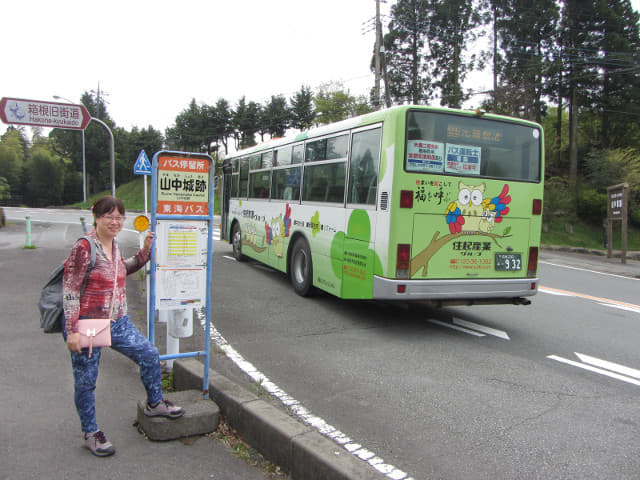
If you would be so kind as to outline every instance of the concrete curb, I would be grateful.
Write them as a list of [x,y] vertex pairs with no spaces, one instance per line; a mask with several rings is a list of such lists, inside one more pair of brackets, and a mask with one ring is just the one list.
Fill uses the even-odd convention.
[[[292,480],[380,480],[388,478],[370,466],[312,428],[302,424],[279,409],[262,400],[222,375],[210,368],[209,377],[209,395],[217,404],[231,426],[242,435],[244,440],[268,459],[289,474]],[[177,390],[186,390],[202,388],[203,376],[203,364],[194,359],[176,360],[174,366],[174,384]]]

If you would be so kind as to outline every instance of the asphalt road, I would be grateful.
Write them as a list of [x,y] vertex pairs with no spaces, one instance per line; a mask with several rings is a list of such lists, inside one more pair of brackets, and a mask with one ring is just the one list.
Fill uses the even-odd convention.
[[[340,300],[325,294],[304,300],[294,294],[284,275],[254,263],[239,263],[232,260],[230,246],[217,241],[214,262],[214,323],[228,344],[250,365],[254,379],[262,374],[292,398],[316,415],[312,420],[336,427],[361,447],[418,479],[569,479],[608,479],[637,478],[640,467],[637,451],[640,429],[636,396],[640,387],[640,369],[637,294],[640,280],[596,272],[580,258],[560,264],[568,255],[542,255],[541,273],[542,287],[531,306],[497,306],[432,309],[369,302]],[[611,263],[601,270],[617,270]]]

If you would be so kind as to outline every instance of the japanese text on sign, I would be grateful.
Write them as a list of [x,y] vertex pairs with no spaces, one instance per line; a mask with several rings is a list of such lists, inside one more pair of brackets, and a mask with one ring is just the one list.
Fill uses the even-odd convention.
[[436,142],[432,142],[421,140],[410,140],[407,145],[407,171],[434,173],[440,173],[443,171],[444,159],[443,150],[444,152],[444,144]]
[[446,144],[446,158],[445,171],[449,173],[457,173],[471,175],[480,175],[481,153],[481,148],[469,146]]
[[68,129],[84,129],[89,120],[85,115],[83,111],[83,106],[68,104],[61,104],[50,102],[44,102],[16,99],[3,99],[2,106],[2,117],[6,122],[30,125]]
[[209,162],[203,159],[199,159],[172,157],[160,157],[158,161],[158,213],[173,215],[208,215],[209,177]]

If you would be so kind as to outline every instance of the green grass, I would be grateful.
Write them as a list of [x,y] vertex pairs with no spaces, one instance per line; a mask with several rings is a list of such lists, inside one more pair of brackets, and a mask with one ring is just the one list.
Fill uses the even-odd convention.
[[[559,218],[555,218],[550,221],[545,223],[545,227],[543,230],[541,244],[546,245],[581,247],[591,249],[606,249],[603,242],[606,235],[605,229],[601,226],[597,226],[581,222],[571,221],[567,219]],[[629,227],[627,241],[627,250],[640,250],[640,229],[636,227]],[[613,227],[613,249],[617,250],[621,249],[621,227],[620,222],[614,222]],[[569,224],[572,228],[572,234],[567,227]]]

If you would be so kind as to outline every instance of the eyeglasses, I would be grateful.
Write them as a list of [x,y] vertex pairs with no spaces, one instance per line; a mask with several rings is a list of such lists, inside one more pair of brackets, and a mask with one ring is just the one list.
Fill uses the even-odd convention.
[[114,222],[122,223],[125,219],[127,217],[123,216],[117,216],[109,215],[105,215],[102,217],[106,219],[109,221],[116,221]]

